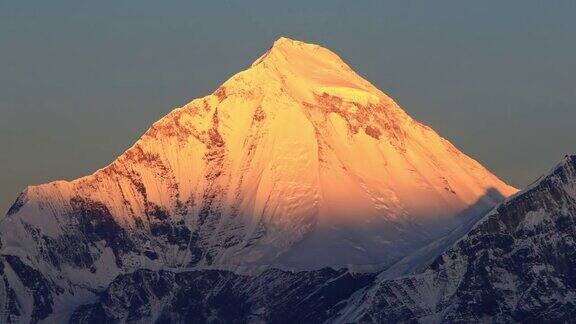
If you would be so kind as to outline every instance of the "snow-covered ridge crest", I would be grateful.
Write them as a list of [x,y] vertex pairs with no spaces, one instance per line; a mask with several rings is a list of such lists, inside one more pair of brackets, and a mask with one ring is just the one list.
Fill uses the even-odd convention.
[[[562,199],[574,199],[576,202],[576,155],[565,155],[557,164],[546,173],[542,175],[525,188],[512,195],[508,199],[497,205],[480,220],[475,224],[474,228],[481,226],[492,218],[496,217],[501,211],[514,205],[520,204],[524,200],[530,200],[536,194],[543,194],[544,191],[557,197],[562,197]],[[535,226],[534,221],[540,222],[544,220],[533,212],[529,212],[527,216],[522,222],[526,224],[530,223]],[[513,225],[520,225],[520,222]],[[465,240],[466,236],[460,239]]]

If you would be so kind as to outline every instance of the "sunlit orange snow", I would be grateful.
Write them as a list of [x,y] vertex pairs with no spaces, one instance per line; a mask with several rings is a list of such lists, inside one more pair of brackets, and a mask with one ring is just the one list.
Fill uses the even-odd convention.
[[[248,69],[233,76],[211,95],[194,100],[182,108],[176,109],[153,125],[131,148],[110,165],[92,175],[70,182],[60,182],[29,188],[29,199],[57,198],[63,204],[74,195],[85,196],[105,204],[122,226],[135,227],[138,220],[145,223],[146,206],[158,206],[193,229],[198,227],[202,212],[218,213],[220,217],[207,244],[217,252],[211,265],[242,266],[275,264],[310,268],[332,265],[388,263],[397,260],[448,231],[456,215],[475,203],[479,210],[493,205],[498,200],[490,192],[508,196],[516,191],[430,129],[411,118],[391,99],[357,74],[335,54],[322,47],[280,37],[271,49],[255,61]],[[230,229],[239,232],[244,241],[223,249],[220,234]],[[186,264],[187,252],[175,249],[165,252],[168,264]]]

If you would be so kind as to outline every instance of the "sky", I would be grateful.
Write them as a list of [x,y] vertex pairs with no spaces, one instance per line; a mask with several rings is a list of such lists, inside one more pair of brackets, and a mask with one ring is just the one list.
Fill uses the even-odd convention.
[[319,44],[336,52],[356,71],[397,101],[411,116],[430,126],[509,184],[522,188],[547,171],[566,154],[576,153],[576,18],[576,1],[380,1],[272,1],[268,0],[208,1],[106,1],[20,1],[0,0],[0,214],[5,212],[25,186],[63,179],[71,180],[90,173],[106,165],[130,146],[154,122],[176,107],[210,93],[232,75],[246,68],[281,36]]

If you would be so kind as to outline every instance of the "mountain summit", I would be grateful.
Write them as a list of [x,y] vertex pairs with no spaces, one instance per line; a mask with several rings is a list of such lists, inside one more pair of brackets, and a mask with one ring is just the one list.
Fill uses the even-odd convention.
[[174,110],[158,121],[129,149],[109,165],[91,175],[72,181],[59,181],[27,188],[19,197],[0,226],[2,254],[15,256],[57,281],[66,278],[66,283],[93,289],[106,286],[116,275],[141,268],[155,269],[169,267],[203,268],[211,267],[251,271],[271,267],[295,269],[316,269],[328,266],[337,268],[346,266],[387,267],[470,221],[516,191],[427,127],[411,118],[391,99],[356,73],[334,53],[322,47],[281,37],[272,47],[246,70],[233,76],[213,93]]

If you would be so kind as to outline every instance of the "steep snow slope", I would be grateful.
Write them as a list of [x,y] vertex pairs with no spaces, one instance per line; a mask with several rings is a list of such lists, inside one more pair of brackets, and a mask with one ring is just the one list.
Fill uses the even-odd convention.
[[467,221],[463,215],[477,214],[515,191],[430,129],[409,117],[395,102],[349,68],[336,54],[318,46],[281,38],[248,69],[233,76],[212,94],[176,109],[157,122],[129,149],[108,166],[80,179],[28,187],[19,197],[0,226],[1,255],[15,257],[25,265],[37,269],[58,294],[54,304],[61,305],[80,292],[89,300],[92,291],[104,289],[116,276],[142,268],[214,268],[253,271],[272,266],[299,269],[318,269],[325,266],[387,267]]
[[576,311],[576,206],[576,156],[568,156],[549,173],[525,190],[503,203],[486,216],[465,236],[433,262],[426,270],[419,274],[388,280],[383,273],[382,278],[376,285],[341,312],[336,322],[348,322],[353,321],[381,323],[414,322],[495,322],[499,323],[520,322],[534,323],[539,322],[559,323],[564,322],[573,322]]

